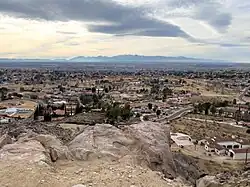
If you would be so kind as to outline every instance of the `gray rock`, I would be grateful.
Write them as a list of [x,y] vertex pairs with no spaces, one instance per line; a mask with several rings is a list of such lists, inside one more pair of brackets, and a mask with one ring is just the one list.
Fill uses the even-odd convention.
[[[219,181],[217,181],[215,176],[206,176],[202,178],[197,181],[196,184],[197,187],[224,187],[223,183],[222,185]],[[225,187],[232,187],[229,185],[225,185]]]
[[133,144],[135,142],[129,138],[127,138],[123,132],[119,129],[113,126],[106,124],[100,124],[102,125],[91,126],[87,127],[84,131],[84,132],[77,136],[74,140],[69,143],[69,149],[74,156],[78,159],[82,160],[86,160],[97,159],[103,157],[114,159],[118,159],[122,156],[126,155],[129,151],[129,145]]
[[122,130],[111,125],[107,124],[102,124],[94,126],[89,126],[79,135],[75,139],[69,143],[69,149],[75,158],[82,160],[88,160],[101,158],[105,158],[113,160],[117,160],[127,155],[131,155],[141,164],[147,164],[150,168],[154,170],[161,171],[167,176],[175,177],[176,176],[174,163],[171,152],[169,146],[169,131],[168,127],[164,124],[149,122],[141,122],[143,123],[134,124],[129,126]]
[[33,138],[38,141],[43,145],[46,150],[50,155],[52,161],[54,162],[58,160],[59,159],[72,159],[72,156],[68,149],[68,147],[63,145],[61,141],[55,137],[50,135],[37,135],[37,136]]
[[5,162],[6,161],[13,161],[18,162],[18,161],[30,163],[44,163],[49,164],[52,162],[51,161],[48,154],[46,154],[46,150],[45,149],[38,141],[32,140],[31,141],[25,142],[19,143],[21,142],[17,142],[13,144],[9,144],[4,146],[0,151],[0,160]]
[[129,126],[128,130],[131,135],[136,139],[137,153],[139,152],[140,157],[141,161],[146,161],[146,164],[153,170],[163,172],[166,177],[176,177],[176,169],[172,155],[172,153],[169,146],[170,142],[170,131],[168,126],[167,126],[163,123],[146,122],[143,122]]
[[1,148],[6,145],[8,144],[12,144],[12,140],[10,136],[7,134],[6,134],[0,137],[0,148]]

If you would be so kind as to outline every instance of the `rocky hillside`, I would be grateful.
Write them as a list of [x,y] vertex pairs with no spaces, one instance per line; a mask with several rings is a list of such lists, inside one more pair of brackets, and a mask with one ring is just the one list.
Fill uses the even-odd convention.
[[246,169],[242,171],[228,172],[222,173],[215,176],[206,176],[198,180],[197,179],[196,186],[199,187],[249,187],[250,185],[250,167],[246,167]]
[[[169,127],[162,123],[144,122],[137,123],[127,126],[123,126],[115,127],[109,124],[83,125],[81,123],[81,128],[63,128],[57,124],[37,123],[30,121],[20,122],[0,127],[1,136],[0,141],[0,167],[3,168],[0,172],[0,186],[12,186],[27,187],[40,186],[71,187],[77,184],[82,184],[86,186],[126,186],[130,187],[149,186],[180,186],[195,185],[197,179],[203,174],[195,160],[179,153],[172,154],[169,145]],[[204,187],[203,182],[207,178],[203,178],[198,181],[197,186]]]

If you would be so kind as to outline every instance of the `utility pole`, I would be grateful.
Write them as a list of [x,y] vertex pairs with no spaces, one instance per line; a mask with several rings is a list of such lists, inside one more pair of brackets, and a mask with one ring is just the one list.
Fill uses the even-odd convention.
[[248,147],[246,150],[246,154],[245,163],[247,166],[248,160]]

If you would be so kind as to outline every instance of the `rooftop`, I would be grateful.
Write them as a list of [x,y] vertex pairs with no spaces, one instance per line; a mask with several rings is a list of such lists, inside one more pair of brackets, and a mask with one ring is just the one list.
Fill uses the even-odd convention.
[[232,151],[235,153],[250,153],[250,148],[246,148],[242,149],[233,149]]

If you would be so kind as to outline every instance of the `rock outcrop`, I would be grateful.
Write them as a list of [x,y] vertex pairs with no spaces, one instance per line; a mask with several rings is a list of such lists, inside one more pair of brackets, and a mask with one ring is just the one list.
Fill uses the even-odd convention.
[[130,137],[125,135],[121,130],[111,125],[107,124],[102,124],[85,128],[83,132],[79,135],[72,141],[68,144],[69,149],[76,158],[82,160],[89,160],[97,158],[104,157],[114,159],[118,159],[130,153],[130,145],[134,144],[134,140]]
[[219,183],[215,180],[215,176],[206,176],[202,178],[197,181],[196,184],[197,187],[221,187],[221,185],[219,185]]
[[32,163],[45,164],[50,164],[51,162],[50,158],[45,149],[40,142],[33,140],[25,142],[18,142],[11,144],[6,145],[1,149],[0,150],[0,160],[3,162],[8,162],[6,161],[15,162],[24,162],[32,164]]
[[248,168],[246,171],[242,171],[228,172],[222,173],[215,176],[206,176],[196,181],[196,187],[249,187],[250,185],[250,171]]
[[62,160],[63,159],[68,159],[68,160],[72,159],[72,156],[68,149],[68,147],[63,145],[62,142],[55,137],[50,135],[37,135],[34,139],[40,142],[43,146],[49,153],[52,161],[53,162],[57,161],[58,159]]
[[173,152],[174,164],[175,164],[177,173],[188,181],[192,183],[193,184],[195,184],[196,180],[204,173],[201,171],[200,170],[197,159],[190,157],[179,152]]
[[83,132],[79,135],[72,141],[69,144],[69,149],[74,156],[78,159],[83,160],[89,160],[97,158],[106,158],[116,160],[121,158],[127,155],[133,155],[137,162],[147,164],[150,168],[154,170],[163,172],[167,177],[176,177],[175,167],[170,149],[169,148],[169,131],[167,127],[163,124],[150,122],[144,122],[125,127],[123,130],[122,130],[111,125],[103,124],[92,126],[85,128]]
[[47,134],[52,135],[59,139],[64,143],[66,143],[70,141],[74,138],[74,135],[71,130],[62,128],[52,123],[48,125],[47,123],[41,122],[35,122],[29,119],[28,120],[22,121],[15,121],[11,123],[0,126],[0,135],[7,134],[12,137],[14,138],[18,138],[21,134],[30,134],[32,131],[32,133],[41,134]]
[[162,172],[166,175],[165,176],[170,178],[172,177],[176,177],[176,169],[172,155],[169,145],[170,145],[170,132],[168,126],[167,127],[164,123],[143,122],[135,124],[134,124],[128,127],[127,132],[132,135],[132,137],[136,140],[137,152],[140,156],[140,160],[141,159],[146,161],[148,166],[153,170]]
[[11,137],[7,134],[6,134],[0,137],[0,150],[4,145],[11,144],[13,142]]

